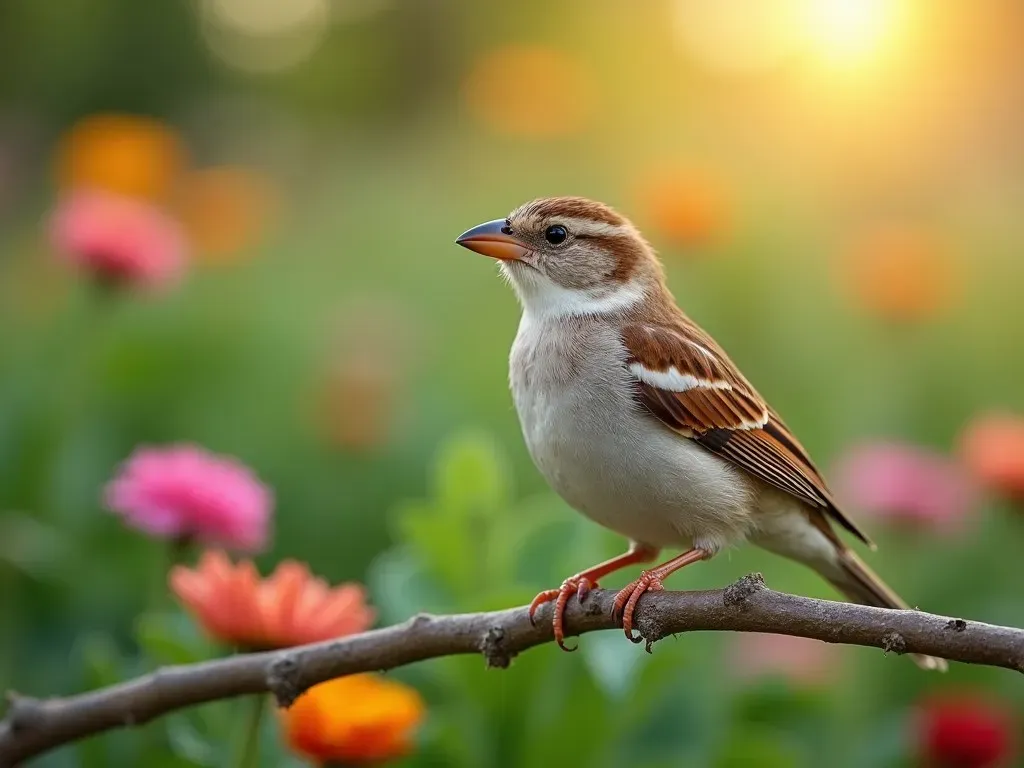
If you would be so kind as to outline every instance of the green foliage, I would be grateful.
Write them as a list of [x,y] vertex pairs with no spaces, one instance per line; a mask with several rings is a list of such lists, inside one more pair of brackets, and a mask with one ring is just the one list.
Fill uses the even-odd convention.
[[[481,611],[516,605],[624,548],[624,541],[577,516],[545,488],[526,453],[507,392],[507,352],[518,319],[514,299],[487,261],[452,246],[459,231],[541,194],[571,192],[608,200],[636,218],[665,259],[669,282],[683,306],[721,341],[826,469],[847,445],[864,438],[901,439],[950,452],[970,415],[995,406],[1024,412],[1024,380],[1019,163],[996,161],[1020,131],[969,106],[969,73],[1005,68],[1017,93],[1016,68],[975,58],[1013,45],[971,46],[970,66],[945,79],[927,63],[924,100],[954,84],[965,104],[912,103],[929,124],[903,125],[887,106],[871,143],[868,89],[835,87],[815,106],[811,90],[708,76],[678,55],[665,2],[640,11],[622,4],[493,3],[351,0],[352,6],[387,8],[326,31],[323,48],[293,72],[250,77],[228,70],[208,48],[194,11],[207,3],[172,0],[0,0],[0,687],[46,695],[89,690],[163,666],[222,654],[170,600],[165,545],[131,530],[102,508],[103,487],[136,444],[191,441],[240,458],[274,489],[277,505],[272,546],[257,559],[263,573],[286,556],[301,560],[330,582],[365,580],[382,624],[423,612]],[[1019,681],[1005,672],[956,666],[945,678],[921,673],[905,660],[862,649],[842,651],[835,679],[814,689],[783,679],[750,681],[734,675],[733,637],[695,634],[661,641],[650,655],[611,632],[584,637],[576,654],[538,647],[498,672],[473,657],[436,660],[393,673],[424,692],[430,713],[406,766],[647,768],[911,765],[913,705],[931,690],[975,688],[1024,709]],[[110,110],[160,115],[181,131],[197,164],[251,163],[277,173],[285,226],[226,265],[198,265],[182,286],[164,296],[99,294],[50,257],[40,224],[52,202],[53,152],[60,134],[76,116]],[[986,503],[956,537],[864,524],[881,545],[870,564],[921,609],[1024,626],[1017,565],[1024,527],[1019,509]],[[892,327],[846,302],[847,286],[836,284],[837,237],[863,223],[916,210],[964,258],[964,296],[948,315],[911,327]],[[596,87],[592,124],[570,140],[537,141],[490,135],[458,101],[473,59],[490,45],[545,42],[582,56]],[[341,354],[335,318],[355,300],[367,308],[349,331],[409,332],[391,353],[399,357],[386,434],[373,447],[338,445],[325,438],[314,394]],[[225,702],[105,735],[40,759],[41,767],[232,765],[250,702]],[[718,168],[732,196],[734,221],[720,244],[694,254],[652,227],[633,191],[639,171],[680,162]],[[717,588],[755,569],[776,589],[832,597],[812,572],[745,547],[673,576],[670,588]],[[268,716],[261,730],[261,766],[294,766]],[[963,162],[974,124],[1000,130]],[[978,115],[953,131],[935,114]],[[974,88],[990,109],[999,87]],[[853,93],[853,118],[842,119],[845,91]],[[897,95],[915,90],[895,77]]]
[[135,638],[139,647],[150,660],[161,665],[186,664],[201,661],[216,655],[216,648],[198,635],[195,624],[187,617],[180,613],[169,614],[163,613],[143,613],[135,621]]

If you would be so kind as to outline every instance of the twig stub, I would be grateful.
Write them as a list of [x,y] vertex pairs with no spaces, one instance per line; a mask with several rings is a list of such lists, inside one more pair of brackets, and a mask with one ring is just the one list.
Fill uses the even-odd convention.
[[279,706],[288,707],[300,696],[305,692],[306,688],[302,686],[299,679],[301,671],[299,662],[294,651],[284,652],[270,663],[267,672],[267,688],[275,697]]
[[743,577],[725,589],[723,595],[723,601],[726,607],[736,607],[742,604],[754,594],[767,588],[762,573],[752,573]]

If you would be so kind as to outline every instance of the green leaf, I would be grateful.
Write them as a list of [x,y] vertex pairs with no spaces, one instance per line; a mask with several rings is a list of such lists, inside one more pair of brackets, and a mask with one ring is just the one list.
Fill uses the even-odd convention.
[[748,768],[753,765],[759,768],[795,768],[805,763],[798,750],[771,732],[750,730],[749,727],[740,732],[735,729],[714,762],[715,768]]
[[742,722],[774,725],[780,728],[796,727],[801,724],[813,724],[814,719],[823,709],[827,693],[818,690],[801,688],[780,677],[769,677],[755,683],[740,691],[734,700],[735,718]]
[[441,449],[438,459],[435,480],[438,499],[445,509],[456,511],[464,515],[493,513],[508,500],[509,484],[504,468],[506,461],[501,457],[493,440],[481,433],[466,433],[449,440]]
[[78,641],[78,647],[82,662],[86,688],[90,690],[104,687],[115,684],[121,680],[122,657],[119,650],[114,642],[108,635],[100,633],[88,633]]
[[65,539],[57,528],[49,525],[24,512],[13,510],[0,511],[0,566],[5,562],[34,578],[54,578],[67,559],[68,547]]
[[377,557],[372,564],[368,573],[367,582],[374,604],[380,613],[378,624],[391,624],[404,620],[420,612],[446,613],[454,609],[454,604],[450,597],[446,597],[423,567],[417,552],[408,547],[395,547]]
[[474,559],[473,544],[470,530],[465,524],[443,509],[433,509],[420,504],[407,506],[400,514],[399,526],[402,540],[412,546],[421,557],[428,571],[453,592],[457,592],[472,580]]
[[638,664],[642,661],[641,648],[626,641],[621,632],[610,631],[589,634],[579,643],[583,658],[591,675],[602,690],[610,697],[621,700],[630,696],[638,681]]
[[398,538],[413,547],[427,571],[438,583],[463,600],[475,599],[492,585],[505,586],[512,578],[513,543],[522,530],[508,509],[508,482],[503,468],[504,462],[490,438],[474,433],[454,437],[439,452],[435,480],[435,498],[431,501],[406,503],[397,510],[395,517]]
[[216,745],[210,743],[200,731],[193,725],[188,716],[175,713],[166,719],[166,731],[171,748],[176,756],[186,761],[192,765],[214,767],[221,764],[224,756]]
[[185,664],[200,661],[210,657],[213,650],[208,642],[199,635],[191,621],[181,614],[147,613],[139,616],[135,623],[135,637],[144,653],[159,664]]

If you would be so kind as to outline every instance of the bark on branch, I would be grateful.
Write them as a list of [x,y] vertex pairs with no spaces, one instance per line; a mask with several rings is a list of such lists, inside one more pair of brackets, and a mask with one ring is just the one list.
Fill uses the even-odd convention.
[[[531,626],[525,606],[497,612],[443,616],[419,615],[404,623],[332,641],[278,651],[238,655],[197,664],[167,667],[137,679],[74,696],[41,700],[9,693],[7,714],[0,723],[0,766],[11,766],[55,747],[114,728],[138,725],[175,710],[215,700],[250,694],[272,693],[281,705],[288,705],[310,687],[331,678],[361,672],[386,670],[430,658],[459,654],[481,654],[489,667],[507,667],[516,654],[552,640],[549,606],[539,612],[537,626]],[[721,591],[651,593],[642,598],[637,625],[648,645],[668,635],[689,631],[714,630],[778,633],[840,643],[881,648],[887,652],[928,654],[956,661],[1024,671],[1024,630],[911,611],[896,611],[795,596],[767,589],[760,575],[754,573]],[[566,614],[567,635],[615,628],[611,613],[614,592],[594,590],[582,605],[572,599]]]

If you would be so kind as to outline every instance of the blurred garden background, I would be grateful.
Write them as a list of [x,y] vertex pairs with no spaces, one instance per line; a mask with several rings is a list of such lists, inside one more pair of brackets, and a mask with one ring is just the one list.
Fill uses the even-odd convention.
[[[107,485],[137,448],[186,444],[236,459],[263,483],[264,528],[240,548],[264,575],[291,559],[332,584],[363,583],[377,626],[423,611],[477,611],[517,605],[622,548],[622,541],[584,520],[546,489],[525,451],[507,389],[507,356],[519,310],[491,262],[453,246],[460,232],[537,196],[575,193],[609,202],[634,220],[661,254],[680,305],[716,336],[809,448],[880,549],[868,561],[912,603],[927,611],[1022,627],[1020,553],[1024,543],[1024,84],[1024,6],[1017,0],[685,0],[482,3],[463,0],[4,0],[0,5],[0,687],[40,696],[83,691],[155,668],[225,653],[168,586],[169,567],[197,563],[202,545],[137,530]],[[544,646],[493,672],[478,658],[444,658],[387,674],[403,687],[339,693],[322,718],[396,717],[395,748],[376,756],[356,746],[338,764],[385,758],[404,766],[940,766],[1018,766],[1024,690],[1012,672],[955,665],[942,677],[877,651],[759,636],[691,635],[661,641],[650,656],[612,632],[584,637],[575,655]],[[297,766],[332,756],[298,744],[287,717],[267,717],[248,745],[249,701],[222,702],[63,748],[34,762],[40,766]],[[669,588],[718,588],[755,569],[776,589],[834,598],[814,574],[750,548],[679,573]],[[372,620],[356,596],[352,627]]]

